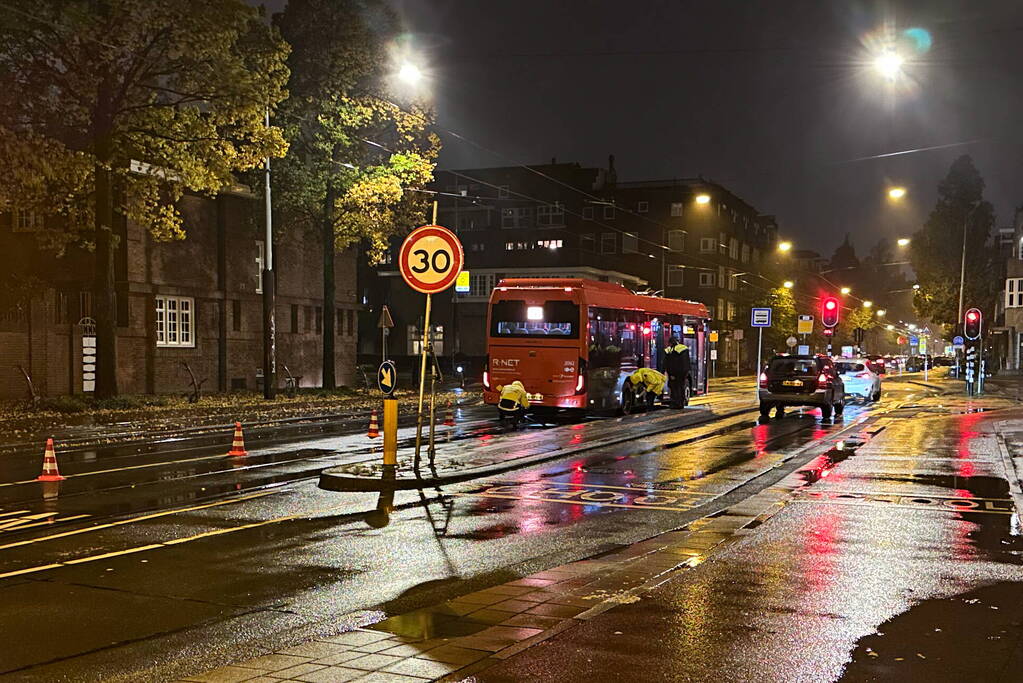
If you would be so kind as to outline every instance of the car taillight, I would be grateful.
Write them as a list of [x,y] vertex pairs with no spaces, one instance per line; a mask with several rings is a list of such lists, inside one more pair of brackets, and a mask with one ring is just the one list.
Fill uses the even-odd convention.
[[490,390],[489,372],[486,368],[483,372],[483,379],[482,377],[483,385],[485,390]]
[[862,372],[857,375],[858,378],[868,378],[870,377],[870,373],[865,371],[866,372]]
[[587,364],[585,359],[579,357],[578,364],[578,372],[577,383],[575,389],[575,393],[578,394],[584,393],[586,384]]
[[766,372],[762,372],[759,377],[759,388],[767,388],[768,382],[768,378]]
[[820,373],[817,379],[818,384],[826,384],[828,381],[828,377],[826,373]]

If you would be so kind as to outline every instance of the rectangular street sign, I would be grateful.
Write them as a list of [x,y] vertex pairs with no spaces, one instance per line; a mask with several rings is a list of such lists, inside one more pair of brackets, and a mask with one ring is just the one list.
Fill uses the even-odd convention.
[[813,330],[813,316],[807,315],[799,315],[797,323],[797,334],[811,334]]
[[810,351],[809,345],[799,345],[797,348],[797,355],[809,355]]
[[455,287],[456,293],[470,293],[470,272],[467,270],[462,270],[458,275],[456,280]]
[[751,308],[751,327],[771,327],[772,308]]
[[913,335],[915,336],[910,336],[909,340],[909,344],[912,346],[916,346],[919,344],[919,340],[918,336]]

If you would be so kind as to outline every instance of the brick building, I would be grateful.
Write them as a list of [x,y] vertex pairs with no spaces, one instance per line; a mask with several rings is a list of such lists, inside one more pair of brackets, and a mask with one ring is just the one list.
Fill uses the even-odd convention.
[[[261,204],[242,187],[214,198],[187,196],[180,201],[187,237],[182,241],[156,243],[144,227],[123,219],[117,227],[120,239],[116,255],[118,375],[121,394],[184,392],[191,384],[183,363],[188,363],[198,379],[206,378],[204,391],[256,390],[262,383],[262,309],[260,279],[264,250]],[[81,393],[89,388],[82,338],[90,336],[92,264],[89,252],[72,248],[63,257],[39,247],[34,233],[47,218],[21,211],[0,216],[0,246],[5,270],[13,282],[31,283],[31,291],[24,295],[9,291],[0,303],[0,398],[25,397],[28,390],[19,366],[29,373],[40,396]],[[275,257],[278,285],[276,318],[278,374],[283,383],[285,365],[307,387],[321,384],[322,287],[321,250],[318,235],[279,227],[276,231]],[[354,255],[350,252],[337,258],[336,273],[338,310],[336,365],[339,384],[351,384],[355,376],[354,342],[357,335]]]
[[[747,293],[745,281],[761,271],[764,255],[773,252],[777,238],[777,224],[723,186],[701,178],[619,183],[612,156],[606,169],[588,168],[572,163],[437,172],[433,188],[438,194],[438,222],[454,230],[463,242],[471,291],[457,295],[451,290],[434,298],[435,350],[439,355],[480,361],[485,353],[486,302],[495,284],[504,277],[585,277],[704,303],[712,315],[714,329],[725,332],[745,325]],[[375,320],[382,304],[388,304],[396,321],[388,352],[394,358],[418,353],[423,298],[404,285],[391,261],[375,268],[361,267],[360,297],[367,310],[359,352],[369,358],[379,358],[380,342]],[[735,358],[730,334],[722,336],[721,358]],[[390,252],[396,255],[399,239]]]

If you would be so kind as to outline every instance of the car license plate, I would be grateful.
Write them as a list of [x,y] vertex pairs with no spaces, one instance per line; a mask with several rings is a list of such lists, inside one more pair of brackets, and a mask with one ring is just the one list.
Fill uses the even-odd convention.
[[527,399],[531,401],[543,401],[543,395],[539,393],[527,393]]
[[782,382],[784,386],[801,387],[804,383],[800,380],[786,380]]

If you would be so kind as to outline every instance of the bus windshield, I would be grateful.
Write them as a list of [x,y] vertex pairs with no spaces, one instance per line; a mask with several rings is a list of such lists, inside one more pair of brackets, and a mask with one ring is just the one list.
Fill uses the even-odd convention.
[[562,338],[579,338],[579,306],[569,301],[548,301],[541,305],[528,305],[524,300],[508,300],[493,303],[491,315],[491,335],[496,337],[513,338],[553,337]]

